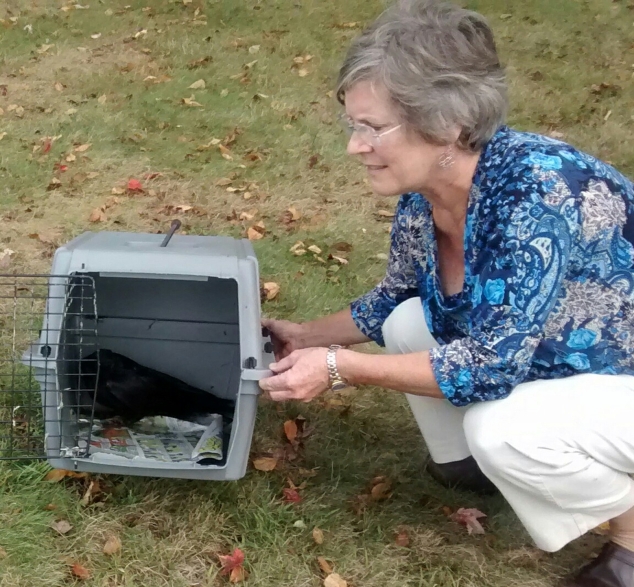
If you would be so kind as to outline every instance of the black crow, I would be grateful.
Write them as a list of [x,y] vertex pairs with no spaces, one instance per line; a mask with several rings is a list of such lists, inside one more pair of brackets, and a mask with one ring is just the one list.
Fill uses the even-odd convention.
[[[131,359],[107,349],[101,349],[78,361],[70,362],[68,373],[74,389],[79,389],[78,411],[85,416],[91,415],[94,402],[94,417],[100,419],[105,419],[117,417],[129,424],[148,416],[166,416],[188,421],[195,421],[209,414],[221,414],[226,421],[233,419],[234,401],[218,397],[209,392],[198,389],[187,384],[176,378],[139,364]],[[99,358],[99,373],[97,378],[97,358]]]

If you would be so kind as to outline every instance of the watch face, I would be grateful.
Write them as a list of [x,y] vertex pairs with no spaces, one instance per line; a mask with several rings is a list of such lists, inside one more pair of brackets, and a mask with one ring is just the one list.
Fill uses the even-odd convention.
[[340,391],[347,388],[348,386],[346,383],[342,382],[337,382],[332,384],[331,389],[333,391]]

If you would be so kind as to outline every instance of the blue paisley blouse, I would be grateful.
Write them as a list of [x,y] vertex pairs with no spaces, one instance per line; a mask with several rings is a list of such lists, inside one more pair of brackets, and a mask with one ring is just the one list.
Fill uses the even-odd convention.
[[634,184],[612,167],[558,140],[501,127],[481,153],[470,193],[464,236],[465,276],[462,293],[444,297],[437,272],[437,252],[430,204],[419,193],[407,193],[399,199],[391,234],[391,247],[386,276],[377,287],[351,304],[352,319],[363,333],[383,346],[382,325],[394,308],[406,299],[419,295],[430,332],[441,346],[430,350],[431,365],[437,382],[444,395],[456,406],[502,398],[521,382],[565,377],[581,373],[634,374]]

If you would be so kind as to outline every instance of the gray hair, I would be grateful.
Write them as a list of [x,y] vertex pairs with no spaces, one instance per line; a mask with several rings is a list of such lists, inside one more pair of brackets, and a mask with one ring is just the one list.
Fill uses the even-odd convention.
[[336,91],[337,99],[344,105],[346,91],[359,81],[367,80],[384,84],[404,123],[430,143],[446,146],[454,141],[456,126],[462,130],[456,145],[461,148],[473,151],[480,150],[504,122],[508,105],[504,69],[500,63],[492,32],[484,17],[479,14],[439,0],[402,0],[387,10],[354,41],[340,70]]

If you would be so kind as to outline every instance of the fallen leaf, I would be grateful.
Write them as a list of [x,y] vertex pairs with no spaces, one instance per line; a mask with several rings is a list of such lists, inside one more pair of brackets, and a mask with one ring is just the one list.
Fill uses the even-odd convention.
[[321,556],[319,556],[318,558],[317,556],[317,561],[320,568],[324,574],[329,575],[333,573],[333,568],[325,558]]
[[562,139],[565,137],[564,133],[554,130],[550,132],[549,131],[548,135],[553,138],[556,139]]
[[113,535],[108,538],[103,548],[103,553],[107,555],[112,555],[120,551],[122,547],[121,540],[117,536]]
[[287,420],[284,424],[284,432],[287,439],[291,444],[294,443],[297,438],[298,432],[298,428],[297,424],[295,420]]
[[305,68],[300,68],[298,71],[299,78],[300,77],[304,77],[308,75],[309,73],[309,71]]
[[248,572],[241,566],[240,566],[233,569],[230,573],[229,579],[231,583],[236,583],[245,581],[248,577]]
[[486,514],[474,508],[460,508],[449,517],[454,521],[465,526],[469,534],[483,534],[485,533],[484,529],[478,520],[480,518],[486,517]]
[[6,135],[7,137],[7,132],[1,132],[0,135],[0,142]]
[[197,90],[206,88],[206,84],[204,80],[203,79],[199,79],[188,87],[188,89],[192,89]]
[[91,213],[89,217],[89,222],[93,223],[102,222],[106,220],[107,218],[103,209],[103,207],[99,207],[94,209]]
[[88,569],[78,563],[74,563],[71,567],[71,574],[81,580],[90,579],[91,575]]
[[287,210],[287,211],[290,215],[292,221],[296,221],[300,219],[302,216],[300,212],[298,212],[294,206],[290,206]]
[[102,487],[97,479],[90,480],[90,482],[88,487],[81,500],[81,504],[85,507],[91,504],[95,501],[102,495],[103,491]]
[[48,139],[45,139],[43,144],[42,147],[42,153],[47,153],[51,150],[52,144],[51,140],[47,138]]
[[272,300],[276,298],[279,293],[280,289],[279,283],[271,282],[267,282],[263,284],[263,289],[265,294],[266,300]]
[[57,505],[52,503],[50,503],[43,508],[47,511],[53,511],[57,509]]
[[200,103],[195,101],[195,96],[193,95],[189,97],[191,98],[182,98],[182,102],[186,105],[192,107],[202,107],[202,103],[201,105]]
[[410,540],[409,536],[406,531],[401,531],[396,535],[395,542],[398,546],[405,547],[409,546],[410,542]]
[[348,260],[342,257],[330,254],[328,258],[336,261],[340,264],[342,265],[346,265],[348,264]]
[[315,543],[319,545],[323,544],[324,540],[324,535],[322,530],[317,527],[315,527],[312,532],[313,539]]
[[253,464],[255,469],[261,471],[267,472],[271,471],[275,469],[278,463],[278,459],[273,457],[261,457],[253,460]]
[[90,35],[92,39],[98,39],[100,38],[102,34],[101,33],[98,33]]
[[47,191],[51,191],[56,189],[60,187],[63,183],[57,178],[53,177],[49,183],[47,187]]
[[128,192],[144,192],[143,187],[140,181],[136,179],[133,178],[128,181],[127,188]]
[[260,49],[260,45],[254,45],[249,47],[248,51],[250,54],[254,54],[258,53]]
[[117,187],[113,187],[111,191],[112,194],[115,195],[121,195],[125,194],[125,190],[122,188]]
[[372,488],[370,494],[373,500],[378,501],[384,500],[390,497],[391,482],[388,480],[376,483]]
[[335,573],[331,573],[331,574],[327,576],[324,580],[324,587],[347,587],[347,583],[339,574]]
[[225,177],[226,178],[221,178],[215,182],[216,187],[217,186],[222,187],[228,186],[232,184],[233,180]]
[[0,561],[8,556],[7,552],[4,548],[0,546]]
[[64,112],[68,115],[72,115],[78,112],[76,108],[70,108]]
[[104,94],[100,96],[99,97],[97,101],[97,102],[102,105],[106,103],[107,101],[107,96],[108,95]]
[[229,94],[229,90],[225,88],[221,90],[220,95],[221,97],[225,97]]
[[284,488],[282,492],[283,494],[283,500],[288,503],[299,503],[303,500],[297,489],[289,488]]
[[308,250],[318,255],[322,253],[322,251],[319,247],[315,245],[312,245],[308,247]]
[[226,146],[222,144],[218,144],[218,147],[221,153],[222,157],[226,159],[227,160],[233,160],[233,158],[231,150],[226,147]]
[[382,210],[382,209],[377,211],[377,216],[384,218],[390,218],[390,219],[394,217],[394,212],[392,211]]
[[264,236],[264,231],[263,227],[256,225],[248,228],[247,231],[247,238],[252,241],[262,239]]
[[76,161],[76,157],[72,152],[65,157],[66,162],[74,162]]
[[239,548],[235,548],[233,552],[229,555],[218,555],[221,565],[221,574],[226,575],[230,574],[233,570],[242,566],[245,559],[243,551]]
[[87,144],[83,144],[79,146],[75,147],[74,151],[77,152],[84,152],[88,150],[91,146],[91,144],[89,143]]
[[56,91],[61,92],[63,91],[65,86],[61,83],[59,82],[55,82],[54,87]]
[[68,521],[64,520],[59,520],[51,523],[51,528],[58,532],[59,534],[64,535],[68,533],[73,527]]

